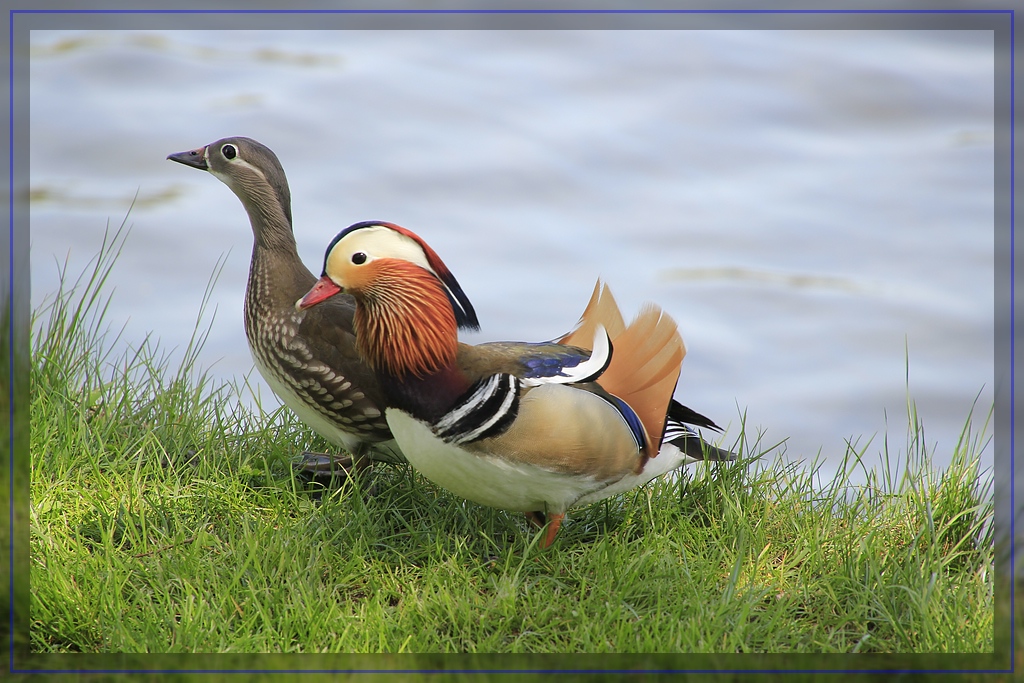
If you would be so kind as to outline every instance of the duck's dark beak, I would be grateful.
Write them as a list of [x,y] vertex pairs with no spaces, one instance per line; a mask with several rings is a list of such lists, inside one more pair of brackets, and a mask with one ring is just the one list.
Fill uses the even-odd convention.
[[209,170],[205,157],[206,148],[202,147],[197,149],[169,154],[167,159],[195,168],[202,170]]
[[342,288],[332,281],[327,275],[321,277],[306,295],[295,304],[297,310],[304,310],[325,300],[341,292]]

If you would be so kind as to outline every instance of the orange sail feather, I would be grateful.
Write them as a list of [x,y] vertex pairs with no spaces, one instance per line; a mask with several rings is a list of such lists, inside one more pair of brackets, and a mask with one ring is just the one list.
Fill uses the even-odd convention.
[[604,325],[611,340],[613,349],[611,363],[597,381],[603,388],[629,404],[639,417],[647,433],[650,445],[648,457],[654,457],[659,449],[667,410],[679,376],[681,363],[685,355],[685,347],[675,321],[656,306],[647,304],[627,328],[608,286],[598,281],[591,298],[576,329],[558,341],[562,343],[589,349],[592,345],[595,332],[599,324]]

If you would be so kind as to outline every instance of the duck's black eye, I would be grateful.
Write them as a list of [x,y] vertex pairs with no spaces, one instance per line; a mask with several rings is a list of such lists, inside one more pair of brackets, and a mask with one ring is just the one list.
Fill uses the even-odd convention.
[[357,265],[361,265],[365,263],[367,259],[367,255],[363,252],[357,252],[352,255],[351,259],[352,263]]
[[222,147],[222,153],[227,159],[231,159],[235,158],[237,154],[237,150],[232,144],[227,144]]

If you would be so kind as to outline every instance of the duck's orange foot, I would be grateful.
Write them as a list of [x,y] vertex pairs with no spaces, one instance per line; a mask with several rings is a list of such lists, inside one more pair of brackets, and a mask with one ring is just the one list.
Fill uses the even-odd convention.
[[524,513],[529,521],[535,526],[540,529],[544,528],[547,524],[547,531],[540,544],[540,548],[547,548],[552,544],[564,517],[564,513],[553,513],[547,516],[544,512],[536,511]]
[[564,513],[553,513],[549,515],[547,532],[541,544],[541,548],[547,548],[552,544],[559,529],[562,521],[564,517]]

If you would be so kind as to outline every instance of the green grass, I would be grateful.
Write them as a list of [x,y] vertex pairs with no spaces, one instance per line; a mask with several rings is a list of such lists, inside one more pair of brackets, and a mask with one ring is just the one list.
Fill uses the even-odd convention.
[[[948,468],[935,472],[911,403],[907,443],[898,453],[850,445],[838,476],[822,483],[818,464],[801,467],[741,430],[735,445],[743,457],[737,463],[700,465],[624,496],[570,513],[554,547],[542,552],[537,533],[522,516],[472,505],[435,488],[406,466],[377,467],[372,496],[350,484],[318,496],[292,474],[289,460],[301,450],[330,448],[283,410],[268,415],[241,407],[235,385],[217,385],[195,367],[202,325],[177,364],[151,338],[115,357],[105,323],[104,283],[125,235],[113,235],[83,277],[69,281],[35,315],[31,373],[31,647],[42,653],[674,653],[976,653],[992,651],[994,598],[991,475],[979,470],[979,455],[989,442],[987,419],[979,430],[968,421]],[[430,658],[420,658],[405,667],[432,666]],[[585,657],[575,667],[602,666]]]

